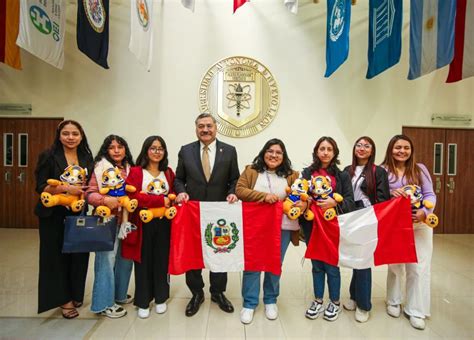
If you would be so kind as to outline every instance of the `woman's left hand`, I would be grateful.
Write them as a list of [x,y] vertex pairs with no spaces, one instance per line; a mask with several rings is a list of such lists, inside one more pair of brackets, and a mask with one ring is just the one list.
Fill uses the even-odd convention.
[[426,218],[426,214],[425,214],[424,210],[420,209],[418,210],[412,214],[412,218],[413,222],[419,223],[420,222],[424,222]]
[[337,206],[337,202],[332,198],[330,197],[325,198],[327,199],[321,200],[317,200],[316,203],[318,206],[324,210],[325,210],[336,207]]

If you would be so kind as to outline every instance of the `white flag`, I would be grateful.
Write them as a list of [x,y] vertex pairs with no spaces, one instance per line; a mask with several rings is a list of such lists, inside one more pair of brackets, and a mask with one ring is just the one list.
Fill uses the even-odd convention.
[[153,48],[153,0],[131,0],[131,33],[129,46],[129,50],[136,56],[140,63],[144,65],[148,72],[151,68]]
[[64,62],[64,45],[66,22],[66,0],[51,0],[47,1],[35,0],[22,0],[20,3],[20,13],[19,34],[17,40],[17,45],[39,58],[56,67],[62,70]]
[[284,0],[284,3],[287,8],[291,13],[296,14],[297,14],[298,10],[298,0]]
[[181,0],[183,6],[189,9],[193,12],[194,12],[195,2],[195,0]]

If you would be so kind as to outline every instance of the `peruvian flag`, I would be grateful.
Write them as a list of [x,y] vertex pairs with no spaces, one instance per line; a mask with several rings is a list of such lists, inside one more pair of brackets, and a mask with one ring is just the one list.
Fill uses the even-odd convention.
[[455,29],[454,58],[450,65],[449,73],[446,82],[449,83],[455,82],[469,77],[474,76],[474,1],[470,0],[457,0]]
[[234,9],[233,13],[235,13],[239,7],[240,7],[245,4],[245,3],[251,1],[249,0],[234,0],[234,4],[233,9]]
[[239,202],[231,204],[224,202],[207,202],[189,201],[178,208],[177,216],[172,220],[169,268],[169,274],[179,275],[193,269],[201,269],[206,268],[213,272],[266,271],[277,275],[281,274],[280,246],[282,214],[282,203],[271,204],[248,202]]
[[416,263],[417,259],[413,229],[410,199],[400,197],[359,210],[338,216],[329,222],[324,219],[320,208],[315,205],[311,206],[315,216],[311,238],[308,244],[305,258],[319,260],[332,265],[358,269],[363,269],[385,264],[406,263]]

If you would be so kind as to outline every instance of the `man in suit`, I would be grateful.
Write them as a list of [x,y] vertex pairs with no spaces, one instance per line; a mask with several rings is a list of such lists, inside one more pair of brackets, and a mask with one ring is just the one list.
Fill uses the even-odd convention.
[[[232,204],[238,200],[234,193],[239,174],[238,163],[236,149],[232,146],[217,140],[216,139],[217,128],[215,118],[209,114],[200,114],[195,121],[196,131],[198,141],[182,146],[178,156],[178,162],[174,187],[177,194],[176,203],[185,202],[189,200],[208,201],[226,201]],[[204,285],[201,270],[191,270],[186,273],[186,283],[193,295],[186,308],[186,317],[196,314],[204,300]],[[222,310],[229,313],[234,311],[232,304],[224,295],[227,282],[227,273],[218,273],[210,272],[210,286],[211,300],[217,303]]]

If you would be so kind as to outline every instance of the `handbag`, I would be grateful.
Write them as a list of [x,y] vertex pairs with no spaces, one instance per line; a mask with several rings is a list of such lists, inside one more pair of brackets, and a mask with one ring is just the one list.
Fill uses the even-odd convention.
[[113,251],[116,237],[117,227],[117,217],[113,216],[108,218],[103,218],[99,216],[86,216],[86,211],[88,206],[86,201],[84,208],[80,215],[65,216],[65,220],[64,239],[62,253],[84,253],[102,251]]

